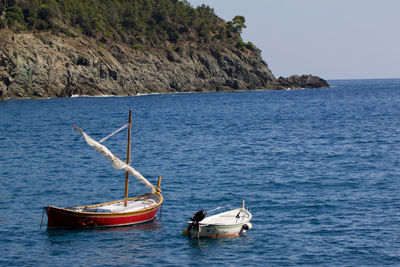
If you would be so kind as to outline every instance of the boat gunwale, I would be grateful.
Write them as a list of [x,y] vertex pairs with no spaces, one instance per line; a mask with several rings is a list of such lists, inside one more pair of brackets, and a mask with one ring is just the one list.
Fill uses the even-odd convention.
[[[122,217],[129,216],[138,215],[152,211],[160,207],[163,202],[163,195],[159,192],[154,193],[148,193],[138,196],[128,198],[128,201],[136,199],[144,196],[151,195],[157,195],[161,198],[156,204],[146,208],[138,210],[127,212],[93,212],[73,210],[66,208],[62,208],[54,206],[47,206],[43,208],[47,211],[46,212],[50,209],[60,212],[67,213],[74,216],[81,216],[104,217]],[[118,200],[109,202],[85,206],[71,207],[70,208],[78,209],[89,208],[99,207],[120,202],[124,202],[124,199]]]
[[[209,217],[204,218],[202,221],[199,222],[199,225],[204,227],[231,228],[237,227],[247,223],[252,219],[252,215],[247,209],[243,208],[236,208],[238,209],[233,209],[228,211],[213,215]],[[236,210],[240,210],[240,212],[245,211],[248,217],[244,220],[238,223],[231,224],[221,223],[207,223],[201,222],[204,221],[206,219],[208,219],[214,217],[221,217],[222,215],[222,214],[234,211]],[[188,222],[189,225],[192,222]]]

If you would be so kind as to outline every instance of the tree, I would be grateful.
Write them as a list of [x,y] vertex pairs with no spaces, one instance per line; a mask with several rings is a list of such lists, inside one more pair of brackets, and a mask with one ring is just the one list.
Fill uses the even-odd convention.
[[241,34],[243,29],[248,27],[245,24],[245,17],[243,16],[238,15],[233,18],[232,23],[233,28],[236,32]]
[[33,30],[69,33],[68,28],[75,28],[75,31],[100,40],[112,39],[119,42],[124,42],[134,46],[152,46],[161,48],[172,43],[176,45],[185,42],[201,42],[206,43],[214,40],[227,42],[231,44],[236,44],[240,37],[242,29],[246,28],[244,16],[235,16],[233,20],[226,23],[216,16],[212,8],[204,4],[194,9],[187,0],[60,0],[0,0],[0,28],[8,27],[14,30]]
[[6,10],[6,17],[8,24],[8,25],[10,28],[15,27],[22,27],[24,24],[24,15],[21,8],[16,6],[11,6],[13,7],[8,7]]

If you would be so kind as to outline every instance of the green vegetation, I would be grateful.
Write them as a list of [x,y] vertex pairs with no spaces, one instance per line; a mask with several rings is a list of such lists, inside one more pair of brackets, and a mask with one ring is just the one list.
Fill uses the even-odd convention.
[[231,21],[227,23],[215,15],[214,10],[204,4],[194,9],[186,0],[0,0],[0,28],[8,28],[15,31],[50,31],[54,33],[63,33],[74,38],[78,33],[94,38],[103,43],[110,39],[128,44],[137,49],[143,49],[147,47],[163,47],[167,44],[174,45],[187,42],[214,43],[219,41],[227,43],[240,48],[254,48],[254,46],[242,42],[240,35],[245,25],[245,17],[237,16]]

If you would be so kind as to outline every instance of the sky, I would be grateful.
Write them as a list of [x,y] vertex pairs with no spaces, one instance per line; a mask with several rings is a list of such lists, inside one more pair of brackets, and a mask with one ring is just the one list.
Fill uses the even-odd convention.
[[311,74],[319,76],[325,79],[349,79],[400,78],[400,0],[245,0],[187,0],[194,8],[203,3],[213,8],[216,15],[227,21],[231,21],[235,15],[245,16],[247,28],[243,30],[242,37],[245,42],[252,41],[262,52],[262,56],[275,76],[282,76],[287,77],[294,74]]

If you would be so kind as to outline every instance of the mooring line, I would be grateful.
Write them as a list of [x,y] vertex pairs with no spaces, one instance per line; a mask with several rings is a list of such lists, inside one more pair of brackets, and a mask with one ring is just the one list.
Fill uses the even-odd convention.
[[40,230],[41,230],[43,222],[44,212],[46,210],[43,209],[41,222],[40,226]]

